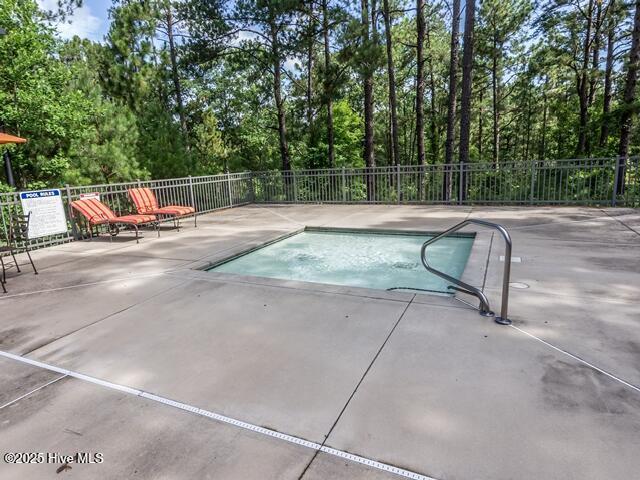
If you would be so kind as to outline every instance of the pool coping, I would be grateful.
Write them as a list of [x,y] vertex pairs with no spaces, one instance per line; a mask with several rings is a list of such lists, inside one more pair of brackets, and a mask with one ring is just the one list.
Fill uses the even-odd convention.
[[[390,291],[365,287],[347,286],[297,280],[289,280],[241,274],[209,271],[213,268],[305,231],[314,232],[363,233],[394,235],[414,235],[418,236],[437,235],[442,231],[409,230],[304,226],[250,246],[244,244],[233,249],[192,263],[187,269],[191,278],[212,281],[223,281],[241,284],[248,284],[295,289],[320,293],[337,294],[397,301],[408,301],[415,297],[417,303],[433,303],[451,306],[452,299],[468,300],[469,296],[459,292],[444,293],[413,291]],[[491,248],[492,233],[483,231],[453,232],[452,237],[474,239],[461,280],[479,288],[483,286]]]

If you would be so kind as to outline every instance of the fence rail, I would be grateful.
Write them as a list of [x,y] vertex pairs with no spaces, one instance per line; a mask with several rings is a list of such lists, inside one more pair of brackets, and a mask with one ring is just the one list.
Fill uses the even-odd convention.
[[[77,237],[78,230],[69,213],[69,202],[81,198],[82,194],[99,193],[102,200],[119,215],[135,211],[128,197],[128,189],[142,186],[153,189],[161,205],[174,204],[194,206],[198,214],[253,203],[332,203],[482,205],[577,205],[640,207],[640,156],[627,159],[605,158],[508,162],[502,162],[497,165],[483,163],[385,167],[253,172],[86,186],[65,186],[62,190],[63,202],[69,218],[67,233],[33,240],[33,246],[38,247],[67,242]],[[10,213],[21,213],[19,192],[0,193],[0,244],[5,241]]]
[[[483,204],[524,205],[577,205],[640,206],[640,165],[638,157],[623,160],[624,168],[617,168],[618,158],[604,158],[519,162],[502,162],[498,164],[443,164],[419,166],[400,166],[353,169],[337,169],[253,172],[252,177],[256,203],[327,203]],[[621,188],[615,188],[620,182]]]
[[[182,205],[193,206],[198,213],[205,213],[229,207],[245,205],[252,201],[252,179],[250,173],[235,173],[230,174],[158,180],[82,186],[66,186],[61,189],[64,207],[67,214],[68,224],[67,233],[32,240],[31,244],[35,248],[72,241],[82,235],[71,211],[70,203],[81,198],[83,194],[99,193],[101,201],[111,208],[118,215],[136,212],[128,196],[128,189],[142,187],[152,188],[160,205]],[[10,215],[14,213],[22,213],[19,192],[0,193],[0,245],[6,241]]]

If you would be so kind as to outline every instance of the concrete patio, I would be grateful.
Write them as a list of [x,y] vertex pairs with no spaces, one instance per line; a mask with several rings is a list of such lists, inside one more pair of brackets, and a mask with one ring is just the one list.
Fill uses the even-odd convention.
[[[251,205],[200,216],[196,230],[188,222],[180,232],[163,228],[160,239],[150,232],[138,245],[130,234],[71,243],[34,252],[40,275],[10,273],[7,295],[0,295],[0,403],[0,452],[101,452],[105,460],[99,464],[72,464],[59,478],[374,479],[398,478],[469,479],[632,479],[640,472],[640,214],[632,209],[324,205]],[[529,287],[511,289],[510,316],[514,326],[500,326],[455,298],[206,273],[197,268],[305,226],[349,227],[441,231],[469,217],[504,224],[515,243],[511,280]],[[495,235],[489,255],[485,290],[495,310],[500,304],[502,239]],[[0,479],[54,477],[60,464],[16,465],[0,461]],[[256,426],[256,431],[163,402],[167,399]],[[403,470],[391,474],[379,465]],[[307,444],[291,443],[292,436]]]

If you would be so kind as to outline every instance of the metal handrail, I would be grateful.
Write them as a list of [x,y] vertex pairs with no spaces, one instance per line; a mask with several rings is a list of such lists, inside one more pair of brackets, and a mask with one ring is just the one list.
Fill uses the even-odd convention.
[[504,325],[510,325],[512,321],[508,319],[508,302],[510,275],[512,243],[510,235],[505,228],[501,225],[482,220],[472,219],[467,219],[442,233],[430,239],[423,244],[421,250],[421,259],[423,264],[428,271],[458,286],[449,286],[449,288],[476,296],[480,302],[479,309],[481,315],[490,316],[494,315],[490,308],[489,302],[486,296],[481,290],[447,274],[435,269],[429,265],[426,256],[426,250],[428,246],[470,224],[476,224],[490,228],[497,229],[503,236],[505,243],[505,248],[502,293],[502,299],[500,316],[494,318],[497,323]]

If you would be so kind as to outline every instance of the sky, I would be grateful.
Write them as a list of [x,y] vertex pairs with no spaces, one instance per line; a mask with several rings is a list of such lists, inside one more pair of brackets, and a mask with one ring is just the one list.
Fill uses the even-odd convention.
[[[75,35],[95,41],[102,41],[104,36],[107,32],[109,24],[108,17],[108,10],[111,4],[111,0],[83,0],[83,6],[75,10],[73,15],[67,22],[57,25],[57,30],[62,38],[71,38]],[[55,9],[57,0],[38,0],[40,7],[47,10]]]
[[[109,28],[108,12],[113,0],[83,0],[83,6],[74,10],[73,16],[63,23],[56,25],[56,29],[59,35],[65,39],[70,39],[77,35],[82,38],[87,38],[93,41],[102,42]],[[41,8],[45,10],[55,10],[57,7],[57,0],[37,0]],[[283,67],[292,74],[296,71],[296,60],[293,58],[287,58],[284,63]],[[238,39],[251,38],[253,35],[241,32]]]

